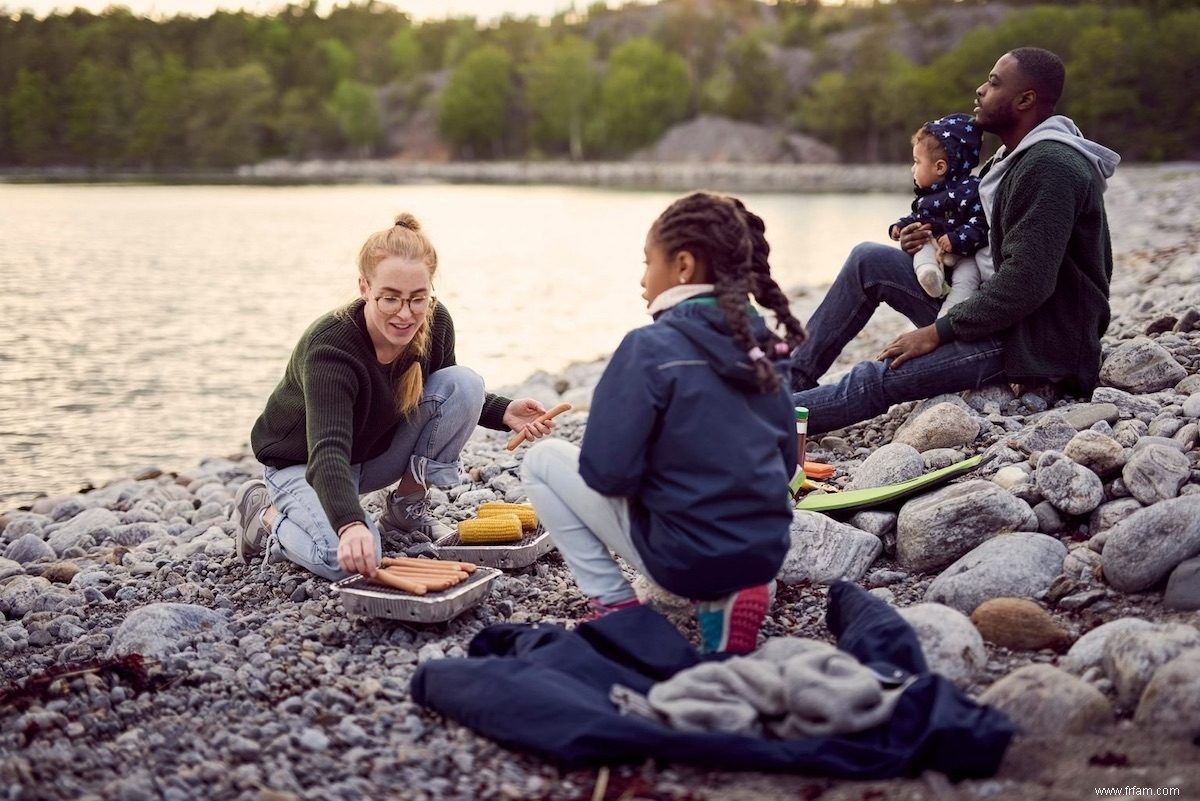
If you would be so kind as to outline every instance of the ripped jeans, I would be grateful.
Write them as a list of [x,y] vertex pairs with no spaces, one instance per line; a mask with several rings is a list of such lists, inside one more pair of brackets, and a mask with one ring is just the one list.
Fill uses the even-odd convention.
[[[360,495],[386,487],[400,480],[411,464],[427,484],[444,487],[454,486],[459,481],[458,458],[478,422],[485,394],[483,379],[465,366],[451,366],[430,374],[418,405],[398,428],[387,450],[377,457],[350,467]],[[299,464],[280,469],[266,467],[263,476],[278,515],[272,526],[268,546],[268,561],[289,560],[320,576],[335,581],[350,576],[338,565],[337,556],[339,540],[314,490],[305,477],[307,465]],[[381,539],[376,523],[368,516],[366,523],[373,536],[377,560],[381,555]]]

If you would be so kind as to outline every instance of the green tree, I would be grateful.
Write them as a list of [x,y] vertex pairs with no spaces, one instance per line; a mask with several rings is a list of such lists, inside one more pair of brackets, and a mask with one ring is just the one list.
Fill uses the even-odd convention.
[[342,82],[353,77],[355,56],[352,50],[342,42],[336,39],[327,38],[321,40],[318,46],[323,58],[329,86],[334,88]]
[[731,44],[722,66],[705,87],[706,108],[736,119],[761,122],[776,118],[781,111],[784,92],[783,78],[758,37],[747,35],[738,38]]
[[608,64],[601,90],[603,131],[606,146],[618,152],[625,152],[655,141],[668,127],[684,118],[690,104],[691,86],[685,62],[679,55],[668,52],[649,38],[633,38],[614,49]]
[[57,119],[56,103],[50,82],[39,72],[21,68],[16,74],[14,87],[8,96],[7,109],[9,120],[9,139],[13,161],[18,164],[33,165],[48,163],[54,159],[55,126]]
[[102,66],[89,59],[83,59],[67,78],[64,89],[66,102],[65,113],[65,136],[67,146],[77,159],[91,165],[111,165],[120,161],[126,149],[128,112],[123,75],[112,68]]
[[339,130],[347,143],[360,155],[369,156],[382,137],[383,131],[379,106],[374,90],[365,84],[347,79],[340,82],[334,92],[330,102],[330,115],[336,122]]
[[187,148],[193,167],[230,167],[256,162],[262,157],[265,138],[268,130],[270,105],[274,92],[273,81],[263,66],[255,62],[238,67],[200,70],[192,75],[189,91],[191,109],[185,126]]
[[597,109],[599,80],[595,63],[595,47],[577,36],[568,36],[549,45],[531,59],[524,72],[527,96],[533,117],[532,138],[537,145],[551,152],[567,151],[575,161],[584,157],[584,130]]
[[440,131],[457,151],[470,156],[498,156],[503,153],[509,105],[514,93],[513,63],[505,51],[495,45],[485,45],[467,56],[454,71],[440,99],[438,122]]
[[128,154],[136,162],[155,167],[179,165],[184,159],[185,147],[184,123],[188,112],[188,75],[182,59],[174,53],[168,53],[160,60],[147,50],[141,49],[133,55],[132,70],[133,80],[139,101],[129,129]]
[[412,27],[403,27],[390,37],[387,44],[389,68],[394,76],[402,80],[408,80],[416,76],[421,69],[422,55],[420,42]]
[[285,91],[280,100],[280,108],[272,124],[275,139],[286,156],[295,159],[310,157],[336,148],[343,135],[338,129],[337,121],[333,118],[332,103],[321,101],[316,91],[306,88],[294,87]]

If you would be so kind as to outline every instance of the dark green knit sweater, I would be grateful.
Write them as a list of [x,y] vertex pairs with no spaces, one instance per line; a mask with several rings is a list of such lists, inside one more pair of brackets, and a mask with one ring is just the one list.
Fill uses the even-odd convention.
[[1100,340],[1110,320],[1109,289],[1113,263],[1101,181],[1094,168],[1078,151],[1063,143],[1044,140],[1010,157],[1015,159],[998,188],[991,220],[991,246],[996,269],[993,279],[935,323],[942,342],[998,336],[1003,339],[1006,377],[1014,383],[1055,382],[1070,391],[1089,393],[1097,384],[1101,357]]
[[[255,455],[263,464],[277,468],[307,463],[306,479],[313,487],[333,528],[365,519],[350,468],[385,452],[403,418],[395,407],[392,376],[405,370],[411,362],[379,365],[365,322],[361,299],[340,310],[322,316],[305,331],[291,355],[284,376],[267,401],[266,408],[253,427],[251,441]],[[440,302],[434,309],[429,352],[421,364],[423,376],[455,364],[455,335],[452,317]],[[508,430],[501,419],[510,399],[488,393],[478,424],[497,430]]]

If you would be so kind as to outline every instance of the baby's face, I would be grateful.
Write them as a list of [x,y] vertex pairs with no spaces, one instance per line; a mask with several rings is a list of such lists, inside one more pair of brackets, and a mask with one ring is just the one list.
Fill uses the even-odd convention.
[[917,186],[924,188],[928,188],[941,179],[946,171],[946,163],[944,159],[936,158],[930,151],[929,147],[922,141],[918,141],[913,147],[912,152],[913,161],[912,170],[913,179]]

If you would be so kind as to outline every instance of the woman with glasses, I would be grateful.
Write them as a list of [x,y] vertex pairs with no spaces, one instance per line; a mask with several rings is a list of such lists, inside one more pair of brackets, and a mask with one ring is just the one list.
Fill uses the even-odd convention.
[[[458,484],[458,456],[477,424],[497,430],[521,431],[535,439],[549,432],[552,423],[536,421],[546,410],[534,399],[513,400],[485,392],[483,380],[468,368],[456,365],[454,325],[449,313],[433,296],[433,279],[438,266],[436,251],[413,216],[401,213],[391,228],[370,235],[358,255],[359,299],[316,320],[302,336],[250,437],[255,455],[265,466],[264,479],[244,483],[235,499],[234,521],[241,529],[236,547],[243,561],[287,559],[333,581],[355,573],[373,576],[381,557],[380,530],[432,539],[450,530],[430,517],[427,487]],[[396,483],[377,526],[363,510],[358,496]]]

